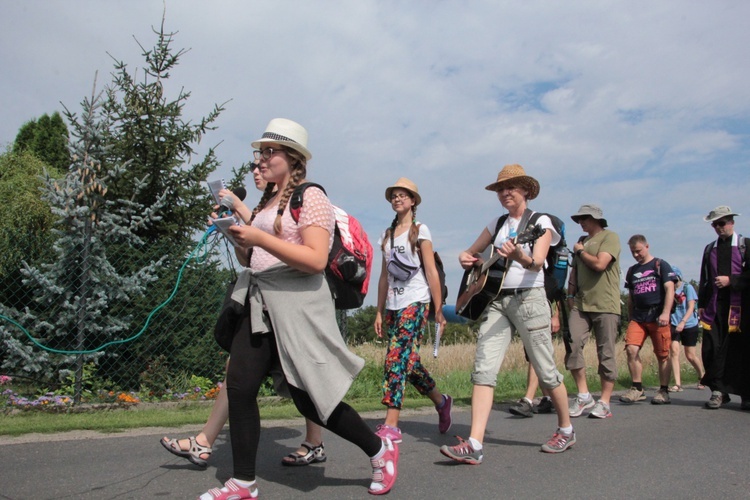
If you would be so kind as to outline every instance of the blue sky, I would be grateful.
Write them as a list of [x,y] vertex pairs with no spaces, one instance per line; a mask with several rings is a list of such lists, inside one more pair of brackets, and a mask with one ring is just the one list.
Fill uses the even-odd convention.
[[[502,209],[493,193],[484,190],[505,164],[518,163],[541,182],[541,193],[530,208],[554,213],[568,222],[568,241],[577,239],[580,229],[568,218],[583,203],[600,203],[611,226],[624,243],[635,232],[647,235],[653,253],[680,267],[688,278],[697,278],[703,247],[715,234],[701,218],[716,205],[727,204],[740,214],[735,229],[750,234],[750,200],[747,181],[750,161],[750,56],[749,3],[741,1],[516,2],[496,1],[228,1],[166,0],[166,29],[177,32],[174,48],[189,48],[168,85],[173,94],[182,86],[193,93],[185,113],[195,119],[208,113],[215,103],[228,102],[215,130],[204,139],[203,147],[219,144],[220,176],[250,157],[251,145],[272,117],[292,118],[308,128],[312,154],[308,177],[325,186],[332,200],[360,218],[374,243],[393,215],[383,190],[403,175],[417,183],[423,199],[418,218],[429,226],[446,266],[452,303],[461,273],[456,257]],[[26,1],[0,0],[0,114],[0,146],[11,142],[24,121],[66,107],[73,109],[90,93],[96,71],[101,85],[109,81],[113,61],[107,53],[135,68],[143,65],[136,39],[147,48],[155,41],[150,28],[161,23],[163,1]],[[625,247],[620,263],[626,268],[635,263]]]

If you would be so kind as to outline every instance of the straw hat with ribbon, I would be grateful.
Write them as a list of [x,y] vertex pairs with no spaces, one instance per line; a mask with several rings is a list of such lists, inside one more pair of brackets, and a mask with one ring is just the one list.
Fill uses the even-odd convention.
[[307,149],[308,137],[308,133],[304,127],[297,123],[291,120],[282,118],[276,118],[271,120],[261,138],[251,143],[252,148],[261,149],[264,144],[268,143],[279,144],[294,150],[302,154],[308,162],[312,157],[311,152]]
[[409,191],[413,197],[415,206],[419,205],[421,202],[421,197],[418,192],[418,188],[416,184],[407,178],[403,177],[398,179],[395,184],[389,187],[385,191],[385,196],[386,200],[391,201],[391,194],[394,189],[399,188]]
[[514,164],[504,166],[498,175],[496,182],[486,186],[485,190],[498,191],[510,185],[516,186],[522,188],[527,191],[527,200],[535,199],[539,195],[540,187],[539,182],[526,174],[522,166]]

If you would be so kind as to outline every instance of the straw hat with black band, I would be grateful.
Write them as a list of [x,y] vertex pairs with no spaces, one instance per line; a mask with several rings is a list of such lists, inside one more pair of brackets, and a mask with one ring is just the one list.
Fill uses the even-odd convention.
[[297,123],[291,120],[282,118],[274,118],[269,123],[261,138],[251,143],[252,148],[261,149],[264,144],[278,144],[294,150],[300,153],[308,162],[312,157],[311,152],[307,149],[308,139],[308,133],[304,127]]

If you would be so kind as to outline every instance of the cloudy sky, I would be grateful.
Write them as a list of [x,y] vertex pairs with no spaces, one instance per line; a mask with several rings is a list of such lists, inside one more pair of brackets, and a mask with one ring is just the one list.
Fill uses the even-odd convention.
[[[646,234],[653,253],[682,268],[687,278],[698,278],[702,248],[715,234],[701,218],[717,205],[727,204],[741,214],[735,229],[750,236],[750,194],[748,183],[750,152],[750,29],[750,2],[740,1],[440,1],[376,1],[132,0],[125,2],[94,0],[39,1],[0,0],[0,146],[7,146],[25,121],[67,107],[73,111],[90,92],[96,71],[101,85],[110,82],[114,56],[134,69],[144,66],[137,41],[149,49],[166,8],[165,30],[176,32],[174,48],[188,48],[166,89],[174,94],[182,87],[192,92],[185,114],[196,121],[216,104],[227,102],[216,129],[205,138],[202,146],[219,144],[220,176],[249,158],[251,141],[259,137],[271,117],[291,118],[308,127],[312,154],[308,177],[325,186],[332,200],[360,218],[374,243],[394,216],[383,190],[404,175],[417,183],[423,200],[418,217],[431,228],[435,244],[446,263],[452,304],[461,274],[456,257],[502,209],[494,194],[484,190],[505,164],[518,163],[541,182],[541,193],[530,208],[557,214],[567,221],[568,241],[577,239],[581,231],[569,218],[582,203],[598,203],[624,244],[633,233]],[[625,247],[621,260],[625,268],[635,263]]]

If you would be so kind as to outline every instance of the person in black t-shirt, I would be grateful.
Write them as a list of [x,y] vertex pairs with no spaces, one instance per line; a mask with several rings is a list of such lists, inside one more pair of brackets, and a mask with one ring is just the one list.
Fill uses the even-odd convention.
[[632,380],[632,388],[619,399],[625,403],[634,403],[645,399],[642,384],[642,367],[640,352],[647,336],[651,338],[654,352],[657,358],[660,383],[660,387],[657,393],[652,399],[652,404],[667,404],[671,403],[668,391],[671,369],[669,358],[671,340],[670,317],[674,296],[674,288],[677,278],[671,267],[666,261],[653,257],[649,251],[649,246],[645,236],[637,234],[631,237],[628,242],[632,254],[637,264],[628,269],[625,280],[625,286],[629,291],[628,307],[630,320],[626,335],[626,350],[629,370]]

